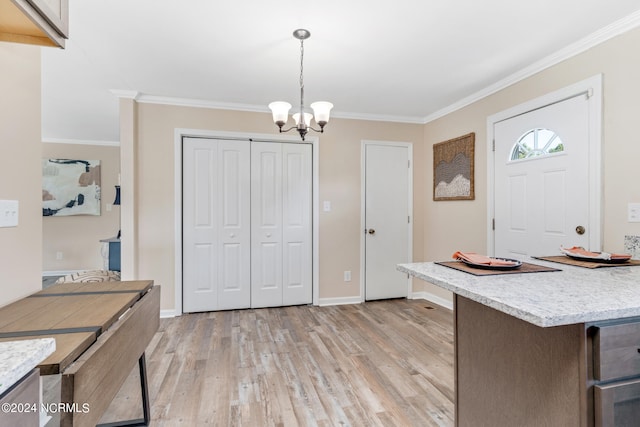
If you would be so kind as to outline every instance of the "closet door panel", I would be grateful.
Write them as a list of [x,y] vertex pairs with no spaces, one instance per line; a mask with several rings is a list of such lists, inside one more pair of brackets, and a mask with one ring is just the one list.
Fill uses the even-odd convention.
[[217,176],[214,168],[218,158],[218,152],[216,144],[203,144],[200,139],[185,138],[183,145],[183,161],[185,166],[183,176],[183,311],[188,312],[214,310],[218,308],[216,268],[218,231],[217,225],[217,210],[215,209],[214,190],[217,186]]
[[220,233],[219,242],[221,255],[217,261],[219,309],[233,309],[250,307],[251,297],[251,277],[250,272],[251,254],[250,241],[251,237],[250,224],[250,147],[249,141],[219,141],[219,160],[217,171],[219,176],[217,196],[220,222]]
[[252,232],[251,243],[252,248],[251,263],[251,307],[257,307],[282,306],[282,165],[281,144],[257,142],[251,142],[251,228]]
[[283,220],[283,305],[308,304],[312,302],[312,227],[311,223],[312,211],[312,177],[311,144],[282,144],[283,174]]
[[192,312],[239,308],[250,307],[250,261],[250,147],[248,141],[229,141],[199,138],[185,138],[183,142],[183,311]]

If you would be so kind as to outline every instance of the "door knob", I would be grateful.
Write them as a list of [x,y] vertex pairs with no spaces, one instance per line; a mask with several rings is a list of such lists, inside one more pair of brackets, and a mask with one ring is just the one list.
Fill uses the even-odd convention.
[[369,229],[368,232],[368,234],[372,235],[375,234],[375,229]]
[[581,226],[577,226],[575,230],[577,234],[582,235],[584,234],[586,230],[585,227]]

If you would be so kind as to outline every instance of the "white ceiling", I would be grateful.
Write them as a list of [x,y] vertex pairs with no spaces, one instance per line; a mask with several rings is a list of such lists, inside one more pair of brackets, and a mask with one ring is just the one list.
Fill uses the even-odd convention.
[[279,99],[298,104],[299,42],[291,35],[295,28],[307,28],[312,36],[305,43],[305,104],[324,99],[334,103],[333,116],[421,122],[507,78],[584,39],[593,37],[595,32],[620,20],[640,10],[639,0],[540,0],[525,2],[509,0],[328,0],[321,2],[246,0],[70,0],[70,38],[65,49],[42,48],[42,110],[44,140],[118,141],[118,100],[110,90],[127,90],[150,96],[199,100],[212,105],[267,112],[267,103]]

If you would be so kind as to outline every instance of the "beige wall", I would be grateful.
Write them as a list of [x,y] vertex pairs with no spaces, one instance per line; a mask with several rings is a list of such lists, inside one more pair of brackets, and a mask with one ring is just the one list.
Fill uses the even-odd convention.
[[[269,114],[182,107],[142,103],[136,105],[137,124],[136,181],[138,232],[137,236],[138,278],[153,278],[162,287],[162,309],[174,309],[174,268],[176,247],[174,239],[174,129],[181,128],[256,133],[277,134]],[[325,134],[320,137],[319,181],[320,200],[331,200],[332,212],[320,212],[319,291],[322,299],[360,296],[360,152],[362,139],[413,142],[414,158],[423,158],[422,125],[332,119]],[[418,199],[413,202],[415,220],[414,259],[422,260],[423,201]],[[417,195],[423,194],[424,172],[421,167],[414,167]],[[343,273],[347,269],[353,273],[351,282],[343,282]]]
[[[636,126],[640,117],[640,52],[640,29],[619,36],[458,111],[430,123],[424,127],[425,149],[424,163],[427,168],[432,168],[432,144],[473,131],[476,135],[475,201],[432,202],[432,174],[427,174],[427,190],[425,212],[427,217],[424,233],[424,259],[428,261],[446,259],[456,250],[477,251],[483,253],[487,251],[486,225],[487,221],[487,164],[486,121],[488,116],[529,100],[601,73],[604,78],[604,115],[603,130],[604,230],[603,251],[623,251],[624,234],[640,235],[640,224],[626,222],[627,202],[640,202],[640,140]],[[428,291],[447,297],[449,293],[427,285]]]
[[41,181],[40,162],[41,156],[40,47],[12,44],[0,42],[0,136],[0,158],[2,162],[0,169],[0,199],[19,200],[19,226],[12,228],[0,228],[0,306],[25,296],[41,288],[42,225],[41,212]]
[[[48,143],[43,143],[42,158],[53,158],[101,160],[101,216],[82,215],[55,217],[43,217],[42,253],[43,259],[42,268],[44,272],[54,272],[97,269],[102,269],[104,264],[101,254],[101,244],[99,240],[116,236],[119,228],[120,206],[114,206],[111,211],[107,211],[107,206],[113,203],[115,195],[115,186],[118,181],[120,151],[118,146]],[[56,252],[62,252],[64,259],[56,260]]]

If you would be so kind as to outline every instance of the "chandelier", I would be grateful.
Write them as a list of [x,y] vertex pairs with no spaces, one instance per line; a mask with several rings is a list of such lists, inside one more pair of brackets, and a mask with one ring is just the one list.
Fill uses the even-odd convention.
[[[283,127],[288,120],[288,113],[292,106],[288,102],[278,101],[270,103],[269,106],[272,112],[274,122],[279,128],[280,133],[287,132],[293,129],[298,131],[303,141],[305,140],[305,136],[310,129],[316,132],[323,133],[324,127],[329,122],[330,111],[333,106],[330,102],[315,102],[309,105],[315,114],[304,113],[304,91],[303,70],[304,48],[304,41],[310,37],[310,32],[305,29],[298,29],[293,32],[293,36],[300,41],[300,107],[299,112],[292,115],[296,125],[283,130]],[[310,125],[313,117],[316,123],[321,129],[315,129]]]

